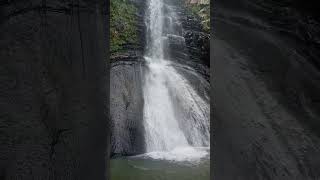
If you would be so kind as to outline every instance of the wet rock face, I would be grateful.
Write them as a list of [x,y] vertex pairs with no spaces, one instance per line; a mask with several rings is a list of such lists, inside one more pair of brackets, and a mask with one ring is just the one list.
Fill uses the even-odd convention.
[[176,12],[179,17],[179,20],[181,24],[182,33],[181,35],[183,38],[184,36],[186,49],[184,49],[188,56],[189,56],[188,61],[192,61],[196,63],[200,63],[210,68],[210,33],[204,31],[203,26],[202,28],[200,17],[195,16],[197,15],[192,14],[191,10],[187,7],[181,4],[185,3],[179,0],[175,0],[170,3],[174,6],[176,6]]
[[[277,88],[282,94],[286,101],[290,101],[290,106],[310,117],[311,121],[305,122],[318,131],[320,130],[320,122],[315,117],[320,115],[320,105],[319,101],[320,97],[319,93],[314,93],[320,91],[320,63],[319,59],[320,55],[320,46],[319,42],[320,34],[320,22],[318,14],[311,5],[313,3],[296,0],[279,1],[263,0],[258,1],[246,0],[235,2],[231,0],[227,0],[222,2],[218,2],[218,7],[215,13],[215,17],[231,22],[244,25],[261,30],[267,30],[278,35],[280,40],[287,41],[290,46],[291,52],[286,54],[291,60],[280,61],[273,59],[266,60],[262,57],[255,60],[255,64],[254,68],[264,74],[266,79],[271,78],[275,85],[269,85]],[[258,54],[260,51],[252,51],[251,54]],[[228,13],[223,13],[225,8]]]
[[142,60],[134,59],[131,61],[119,60],[116,62],[112,63],[111,71],[110,90],[111,97],[110,98],[110,110],[112,125],[111,124],[112,132],[111,144],[112,150],[112,156],[117,155],[132,155],[141,153],[145,152],[144,143],[143,110],[143,98],[142,89],[144,65]]
[[188,30],[184,32],[184,36],[186,40],[186,43],[191,59],[198,61],[201,61],[206,65],[210,67],[210,51],[209,53],[210,45],[210,38],[209,34],[201,32],[196,32],[189,30]]
[[171,2],[172,4],[176,6],[176,11],[180,21],[182,30],[182,36],[184,39],[184,49],[171,48],[171,55],[178,63],[187,65],[191,67],[207,80],[209,81],[210,77],[210,34],[204,31],[202,27],[200,18],[193,14],[191,12],[187,7],[179,5],[182,3],[180,0],[176,0]]
[[[261,20],[266,24],[252,24],[255,26],[260,26],[264,29],[268,29],[280,32],[285,36],[289,36],[295,38],[299,43],[303,43],[306,47],[300,47],[301,51],[319,68],[320,66],[319,58],[320,54],[318,50],[320,47],[319,41],[320,33],[320,23],[319,12],[314,10],[320,7],[313,1],[289,0],[271,1],[273,0],[261,0],[257,1],[253,0],[243,0],[241,1],[228,0],[224,1],[216,2],[220,8],[226,8],[235,12],[240,12],[244,14],[244,16],[252,15],[252,16]],[[250,23],[254,23],[257,21],[251,20],[245,17],[235,19],[233,20]],[[218,7],[216,11],[220,11]],[[232,13],[229,15],[232,16]]]
[[215,171],[216,179],[318,179],[320,175],[318,170],[320,159],[315,155],[320,152],[319,127],[318,103],[319,91],[319,69],[312,57],[317,57],[316,46],[312,39],[307,40],[307,33],[311,36],[317,35],[306,30],[317,24],[308,23],[307,18],[317,20],[313,15],[308,16],[299,8],[294,5],[295,1],[278,1],[264,0],[258,1],[244,0],[238,1],[226,0],[224,1],[217,1],[213,20],[215,36],[213,42],[214,48],[213,57],[215,70],[213,76],[213,92],[215,112],[213,118],[215,131],[214,144],[215,161],[217,165]]
[[1,63],[0,72],[0,179],[89,179],[104,179],[106,168],[106,154],[108,154],[108,112],[106,108],[108,100],[108,82],[106,62],[107,37],[108,33],[106,28],[108,20],[107,1],[102,0],[74,1],[58,1],[54,0],[38,1],[34,0],[26,1],[20,0],[16,1],[0,1],[0,59]]
[[281,1],[277,3],[270,1],[256,3],[259,8],[265,7],[270,9],[269,13],[266,15],[267,21],[275,31],[279,31],[284,36],[288,36],[293,39],[293,47],[300,56],[298,59],[300,59],[299,63],[294,62],[290,62],[288,66],[286,77],[281,83],[283,83],[285,87],[287,96],[291,101],[294,104],[310,117],[310,121],[306,122],[317,132],[320,132],[320,122],[318,118],[320,115],[320,104],[319,102],[320,96],[320,72],[320,20],[319,11],[315,11],[315,9],[320,7],[315,1],[287,0],[289,1]]
[[112,135],[111,140],[111,156],[122,156],[139,154],[145,152],[144,143],[143,110],[143,92],[142,88],[143,80],[143,73],[145,69],[143,56],[145,41],[145,26],[144,22],[145,0],[130,0],[138,9],[136,16],[137,20],[138,41],[134,44],[128,44],[124,45],[123,50],[113,54],[111,58],[110,97],[110,111]]

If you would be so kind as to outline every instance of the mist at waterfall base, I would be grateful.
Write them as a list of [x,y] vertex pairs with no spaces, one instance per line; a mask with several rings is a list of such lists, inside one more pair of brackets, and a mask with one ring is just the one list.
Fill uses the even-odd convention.
[[[145,134],[145,153],[135,156],[115,158],[111,162],[111,171],[112,179],[137,179],[141,180],[146,179],[179,179],[183,180],[192,179],[209,179],[210,139],[210,128],[209,124],[210,110],[209,103],[210,99],[208,95],[199,95],[198,93],[186,78],[177,69],[177,67],[183,67],[186,69],[192,69],[174,61],[170,55],[169,50],[170,50],[169,43],[172,38],[181,46],[185,47],[184,39],[182,36],[182,28],[173,6],[164,3],[163,0],[149,0],[147,13],[145,18],[147,30],[146,52],[144,58],[146,63],[147,69],[144,73],[143,92],[144,103],[143,112],[143,123]],[[187,73],[191,73],[201,81],[203,78],[194,71],[191,70]],[[203,85],[209,87],[209,83],[203,80]]]

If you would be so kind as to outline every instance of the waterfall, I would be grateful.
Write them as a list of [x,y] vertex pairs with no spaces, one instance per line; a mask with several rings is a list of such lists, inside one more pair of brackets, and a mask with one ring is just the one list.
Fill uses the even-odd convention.
[[144,122],[146,151],[153,157],[167,158],[176,160],[181,158],[181,154],[189,157],[196,156],[196,157],[205,155],[206,153],[202,151],[198,151],[199,147],[209,147],[209,138],[210,134],[209,125],[209,103],[200,97],[185,77],[178,72],[174,67],[168,52],[169,40],[174,39],[176,44],[185,45],[184,39],[181,35],[181,24],[172,7],[164,3],[163,0],[148,0],[148,10],[146,14],[147,38],[145,60],[149,69],[145,74],[145,80],[143,89],[144,103],[144,110],[143,114]]

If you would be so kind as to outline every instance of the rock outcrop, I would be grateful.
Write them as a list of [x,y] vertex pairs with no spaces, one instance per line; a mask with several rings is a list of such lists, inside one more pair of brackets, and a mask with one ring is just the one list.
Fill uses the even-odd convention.
[[137,22],[136,26],[138,38],[137,42],[124,44],[121,51],[115,52],[111,57],[111,65],[110,96],[111,94],[110,102],[111,126],[112,130],[111,147],[111,156],[126,155],[132,155],[142,153],[145,151],[144,142],[143,115],[143,93],[142,89],[143,79],[143,73],[145,70],[143,55],[144,51],[145,37],[144,10],[145,12],[145,0],[130,0],[130,3],[134,5],[137,9],[135,17]]
[[109,152],[108,105],[109,100],[108,85],[108,38],[108,16],[107,1],[101,0],[56,1],[52,0],[38,1],[34,0],[26,1],[21,0],[13,1],[0,1],[0,59],[1,63],[0,72],[0,179],[45,179],[50,180],[57,179],[61,180],[80,179],[105,179]]
[[[320,89],[318,59],[318,49],[316,43],[318,36],[317,21],[315,16],[304,11],[296,5],[299,1],[276,1],[266,0],[258,1],[244,0],[238,1],[234,0],[216,1],[213,11],[213,35],[211,52],[214,72],[212,76],[214,105],[213,128],[213,160],[215,164],[213,174],[216,179],[316,179],[320,177],[319,170],[320,160],[317,155],[320,151],[319,124],[319,93]],[[307,17],[315,23],[306,20]]]
[[122,59],[113,63],[111,68],[110,93],[111,94],[110,101],[110,105],[112,125],[112,139],[111,143],[112,147],[112,156],[119,155],[132,155],[142,153],[145,151],[144,144],[143,112],[143,89],[142,91],[144,64],[142,59],[134,59],[134,57],[130,57],[131,61],[124,61],[123,57]]

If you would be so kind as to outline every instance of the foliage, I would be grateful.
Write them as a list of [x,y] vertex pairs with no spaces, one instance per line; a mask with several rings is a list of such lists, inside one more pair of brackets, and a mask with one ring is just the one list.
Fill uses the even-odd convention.
[[200,17],[201,19],[201,23],[203,27],[204,30],[209,32],[210,30],[210,4],[190,4],[187,6],[189,6],[193,14]]
[[129,3],[128,0],[111,0],[111,6],[110,10],[111,12],[110,19],[111,47],[111,53],[123,49],[123,45],[136,42],[137,38],[137,30],[136,26],[137,20],[135,15],[137,10],[135,6]]

